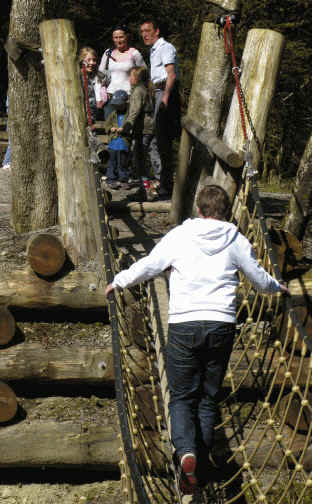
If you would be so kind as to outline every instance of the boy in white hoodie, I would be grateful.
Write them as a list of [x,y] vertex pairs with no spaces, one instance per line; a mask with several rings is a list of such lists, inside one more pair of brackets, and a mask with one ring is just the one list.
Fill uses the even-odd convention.
[[197,199],[199,218],[188,219],[181,225],[168,232],[149,254],[135,263],[128,269],[117,274],[112,283],[107,286],[106,296],[115,288],[126,288],[153,277],[171,267],[169,289],[170,293],[169,310],[168,342],[166,352],[166,366],[170,398],[169,407],[171,419],[171,436],[182,471],[181,490],[185,494],[194,492],[197,484],[196,465],[199,448],[203,446],[207,454],[211,448],[217,411],[217,395],[221,386],[231,353],[235,334],[236,310],[236,289],[238,285],[238,270],[242,271],[249,279],[257,290],[268,293],[287,292],[287,288],[267,273],[258,262],[250,243],[238,230],[236,226],[225,221],[230,211],[230,202],[226,192],[220,186],[208,185],[201,190]]

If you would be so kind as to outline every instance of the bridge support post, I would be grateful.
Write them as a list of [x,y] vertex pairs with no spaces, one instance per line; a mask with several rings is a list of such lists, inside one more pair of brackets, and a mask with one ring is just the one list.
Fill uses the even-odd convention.
[[[253,29],[248,34],[242,58],[241,67],[242,72],[240,81],[252,123],[261,147],[264,139],[269,110],[274,93],[284,41],[284,37],[279,33],[271,30]],[[233,96],[223,136],[223,142],[236,152],[241,151],[245,144],[236,89]],[[228,193],[232,201],[236,195],[238,179],[230,169],[217,161],[214,166],[213,177],[217,184],[221,185]],[[257,170],[260,160],[260,153],[251,129],[246,117],[247,134],[250,141],[250,149],[253,154],[252,168]]]
[[77,41],[72,22],[65,19],[54,19],[40,23],[40,31],[49,100],[52,127],[59,202],[59,219],[64,246],[73,263],[77,265],[80,261],[95,259],[100,248],[100,226],[97,207],[95,183],[93,167],[90,162],[90,153],[87,136],[85,107],[78,63],[77,50]]
[[[225,54],[223,37],[218,37],[215,22],[203,22],[201,37],[188,107],[187,116],[198,123],[202,127],[214,132],[218,130],[224,96],[230,72],[229,56]],[[206,149],[202,148],[200,144],[195,144],[188,132],[183,128],[180,144],[179,158],[174,187],[170,217],[171,221],[175,223],[181,222],[191,211],[197,184],[200,177],[206,178],[207,174],[211,175],[213,167],[213,159],[208,156]],[[240,0],[215,0],[214,5],[225,11],[239,10]]]

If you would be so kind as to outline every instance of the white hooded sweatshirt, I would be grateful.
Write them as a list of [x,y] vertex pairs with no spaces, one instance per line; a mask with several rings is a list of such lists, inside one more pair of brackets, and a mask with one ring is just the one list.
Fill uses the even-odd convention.
[[280,283],[267,273],[259,264],[250,243],[238,230],[234,224],[210,218],[187,219],[183,224],[168,232],[147,256],[134,263],[130,268],[119,273],[114,278],[113,287],[126,288],[151,278],[171,266],[170,280],[169,323],[176,323],[200,320],[220,321],[234,323],[236,319],[236,310],[235,293],[238,283],[238,270],[242,271],[249,279],[258,291],[270,293],[281,291]]

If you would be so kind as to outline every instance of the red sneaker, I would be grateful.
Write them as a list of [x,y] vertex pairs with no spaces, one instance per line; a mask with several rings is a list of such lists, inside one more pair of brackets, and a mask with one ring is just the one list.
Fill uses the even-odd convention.
[[197,479],[195,474],[196,466],[196,457],[194,453],[188,452],[183,455],[180,460],[181,469],[182,469],[181,475],[181,479],[180,484],[182,493],[186,495],[193,494],[197,487]]

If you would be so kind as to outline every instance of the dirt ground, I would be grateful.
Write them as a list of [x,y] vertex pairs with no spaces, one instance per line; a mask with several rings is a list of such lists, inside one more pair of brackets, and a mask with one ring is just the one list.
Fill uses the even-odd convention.
[[[51,468],[14,468],[1,468],[0,475],[0,504],[119,504],[121,500],[120,475],[86,470],[83,466],[73,469]],[[71,385],[56,386],[37,383],[17,383],[10,384],[15,391],[20,407],[27,419],[18,418],[16,422],[52,420],[58,422],[73,420],[88,422],[113,427],[119,433],[116,405],[113,389],[103,390],[99,385],[69,386]],[[108,349],[111,345],[111,329],[107,319],[99,320],[96,314],[84,314],[82,319],[72,313],[60,313],[52,315],[42,312],[15,310],[14,314],[22,341],[29,343],[41,343],[45,348],[82,347]],[[10,223],[11,190],[10,185],[11,173],[0,168],[0,273],[26,268],[26,236],[15,234]],[[153,238],[157,239],[171,227],[166,214],[147,213],[133,217],[115,216],[112,220],[113,225],[120,229],[121,247],[131,236],[133,251],[141,253],[151,248]],[[139,225],[146,243],[140,250],[139,238],[134,237]],[[119,191],[113,194],[113,200],[123,200],[129,195]],[[58,226],[48,232],[59,234]],[[5,425],[0,425],[0,429],[6,429]]]

